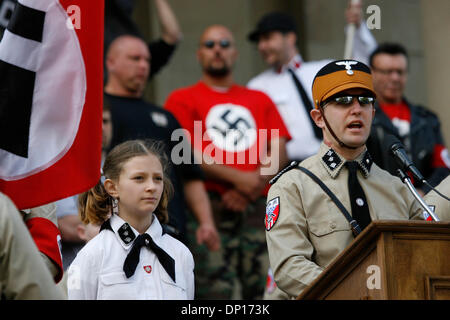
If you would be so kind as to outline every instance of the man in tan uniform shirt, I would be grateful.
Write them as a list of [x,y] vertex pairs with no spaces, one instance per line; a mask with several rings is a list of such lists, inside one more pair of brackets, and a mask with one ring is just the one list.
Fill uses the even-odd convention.
[[329,188],[342,203],[350,214],[352,213],[348,183],[349,171],[344,162],[354,160],[358,162],[357,179],[365,194],[365,199],[357,198],[355,202],[357,206],[368,208],[371,220],[392,219],[423,219],[423,210],[400,180],[377,166],[366,151],[365,143],[369,134],[374,113],[373,102],[375,95],[373,90],[370,69],[365,65],[356,61],[335,61],[328,64],[319,71],[314,79],[312,91],[315,107],[310,113],[317,126],[322,129],[324,138],[318,153],[298,164],[294,162],[274,179],[267,198],[266,219],[266,233],[270,262],[278,288],[293,298],[298,296],[324,269],[341,252],[353,241],[354,237],[349,222],[331,199],[312,178],[295,168],[300,165],[311,171]]

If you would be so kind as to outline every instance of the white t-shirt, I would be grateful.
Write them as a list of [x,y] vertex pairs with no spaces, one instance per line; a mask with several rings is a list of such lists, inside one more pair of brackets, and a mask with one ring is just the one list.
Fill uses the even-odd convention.
[[[134,242],[127,239],[123,241],[118,231],[126,222],[114,213],[110,220],[110,225],[113,231],[109,230],[103,230],[80,251],[68,270],[68,298],[74,300],[110,300],[117,299],[126,300],[130,299],[135,300],[181,300],[194,298],[194,262],[192,254],[186,246],[168,234],[163,234],[162,226],[155,215],[153,215],[153,222],[146,232],[151,236],[155,243],[170,255],[175,261],[175,283],[160,263],[156,255],[148,248],[142,247],[140,251],[140,259],[133,276],[127,278],[123,270],[124,262]],[[136,236],[140,234],[133,227],[129,226],[129,230]]]
[[313,127],[310,120],[310,115],[306,112],[300,95],[290,73],[288,72],[288,68],[294,71],[299,80],[312,103],[312,93],[311,89],[313,80],[316,73],[331,60],[325,60],[310,62],[303,62],[300,55],[296,55],[288,65],[279,70],[269,69],[251,80],[247,86],[253,89],[260,90],[267,94],[272,100],[276,106],[292,138],[286,145],[288,160],[302,160],[316,153],[319,148],[321,141],[315,136]]

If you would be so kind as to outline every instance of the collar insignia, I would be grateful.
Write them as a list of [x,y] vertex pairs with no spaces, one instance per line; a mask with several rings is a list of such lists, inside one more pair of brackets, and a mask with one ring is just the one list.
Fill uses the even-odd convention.
[[367,177],[369,174],[373,161],[368,151],[366,151],[363,157],[359,162],[358,160],[359,167],[364,177]]
[[133,231],[128,223],[124,223],[118,230],[118,233],[122,241],[126,244],[128,244],[132,242],[136,237]]
[[337,168],[338,168],[342,161],[340,157],[338,155],[333,149],[329,149],[322,158],[323,161],[330,170],[333,171]]

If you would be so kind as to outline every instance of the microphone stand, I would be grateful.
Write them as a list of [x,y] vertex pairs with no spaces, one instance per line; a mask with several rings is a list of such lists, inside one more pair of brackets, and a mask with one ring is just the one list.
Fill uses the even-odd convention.
[[424,201],[417,191],[414,187],[408,175],[400,169],[397,169],[397,173],[400,178],[407,186],[413,195],[428,214],[431,216],[433,220],[438,222],[440,220],[434,213],[430,208]]

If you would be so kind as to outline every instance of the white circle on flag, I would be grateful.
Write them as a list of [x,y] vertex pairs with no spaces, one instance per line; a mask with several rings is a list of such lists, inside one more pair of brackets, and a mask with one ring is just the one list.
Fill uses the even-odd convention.
[[225,104],[219,104],[212,107],[209,112],[206,118],[206,131],[213,144],[223,150],[230,152],[240,152],[248,149],[253,146],[257,139],[256,123],[253,116],[249,110],[243,106],[230,103]]
[[28,6],[45,12],[44,32],[42,38],[42,42],[33,41],[14,34],[6,30],[0,46],[0,57],[4,61],[35,73],[35,83],[32,104],[29,133],[28,154],[27,158],[19,156],[5,150],[0,150],[0,178],[6,180],[17,180],[33,175],[50,167],[62,158],[71,147],[76,137],[84,106],[87,86],[85,65],[76,31],[66,27],[67,13],[58,1],[29,1],[21,1]]

